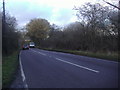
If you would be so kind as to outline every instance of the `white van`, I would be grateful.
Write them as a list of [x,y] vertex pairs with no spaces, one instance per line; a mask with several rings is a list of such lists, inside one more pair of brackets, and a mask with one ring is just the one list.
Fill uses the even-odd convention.
[[35,43],[34,42],[30,42],[29,47],[31,48],[35,48]]

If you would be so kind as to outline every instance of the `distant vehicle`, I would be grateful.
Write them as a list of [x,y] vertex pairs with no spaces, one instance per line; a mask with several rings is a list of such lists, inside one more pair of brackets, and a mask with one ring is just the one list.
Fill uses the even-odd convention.
[[28,44],[24,44],[22,47],[23,50],[29,49],[29,45]]
[[34,42],[30,42],[29,47],[31,48],[35,48],[35,43]]

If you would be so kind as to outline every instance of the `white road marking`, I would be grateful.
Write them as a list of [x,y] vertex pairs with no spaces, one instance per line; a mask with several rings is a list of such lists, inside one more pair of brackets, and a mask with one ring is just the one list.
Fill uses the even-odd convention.
[[21,51],[19,55],[19,60],[21,73],[22,78],[25,85],[24,87],[27,89],[28,89],[28,85],[27,85],[25,76],[22,65],[21,60],[21,56],[20,58],[21,54]]
[[48,56],[51,57],[53,56]]
[[[70,64],[78,67],[81,68],[91,71],[97,73],[99,73],[99,71],[92,69],[79,65],[66,61],[58,58],[54,58],[57,60]],[[42,55],[46,56],[46,54],[36,51],[31,49],[33,51]],[[49,57],[51,57],[50,55]]]
[[37,53],[41,53],[39,54],[46,56],[46,54],[39,52]]
[[57,60],[70,64],[84,69],[97,73],[99,73],[99,71],[88,68],[83,66],[79,65],[66,61],[62,60],[63,59],[56,58]]
[[118,62],[116,61],[104,60],[106,59],[95,58],[98,60],[104,61],[110,63],[118,64]]
[[46,56],[46,54],[36,51],[31,49],[33,51],[42,55]]

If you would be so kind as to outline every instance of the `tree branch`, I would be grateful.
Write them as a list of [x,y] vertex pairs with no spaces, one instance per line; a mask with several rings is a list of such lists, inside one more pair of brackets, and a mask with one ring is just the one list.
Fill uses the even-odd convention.
[[[104,0],[103,1],[112,6],[120,10],[120,7],[118,7]],[[120,4],[120,1],[119,2]]]

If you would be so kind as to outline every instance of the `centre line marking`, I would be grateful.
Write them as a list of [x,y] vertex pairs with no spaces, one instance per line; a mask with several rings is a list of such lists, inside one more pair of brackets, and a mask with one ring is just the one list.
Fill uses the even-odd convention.
[[33,50],[31,50],[42,55],[46,56],[46,54]]
[[[75,66],[81,68],[91,71],[97,73],[99,73],[99,71],[89,68],[88,68],[84,66],[79,65],[66,61],[58,58],[54,58],[57,60],[70,64]],[[39,52],[38,52],[34,50],[31,50],[42,55],[46,56],[46,54]]]
[[99,73],[99,71],[88,68],[83,66],[79,65],[66,61],[65,61],[61,59],[57,58],[55,59],[69,64],[70,64],[75,66],[81,68],[91,71],[97,73]]

